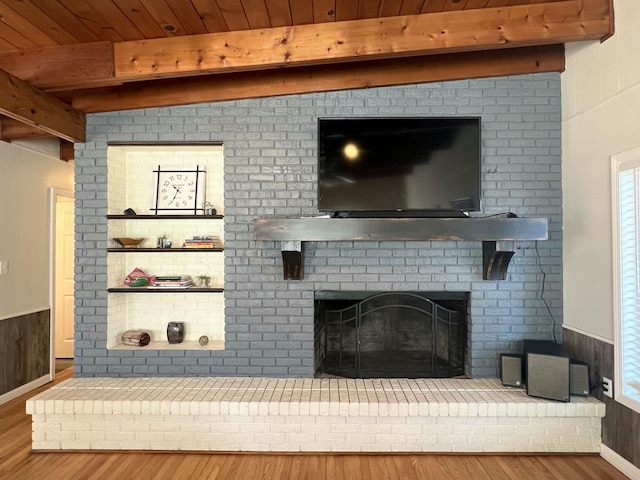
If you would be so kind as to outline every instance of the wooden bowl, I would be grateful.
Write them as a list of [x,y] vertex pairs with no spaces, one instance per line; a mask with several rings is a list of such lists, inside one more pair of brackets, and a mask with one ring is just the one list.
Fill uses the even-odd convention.
[[117,238],[112,239],[118,243],[118,244],[124,248],[135,248],[145,239],[143,238],[136,238],[121,237]]

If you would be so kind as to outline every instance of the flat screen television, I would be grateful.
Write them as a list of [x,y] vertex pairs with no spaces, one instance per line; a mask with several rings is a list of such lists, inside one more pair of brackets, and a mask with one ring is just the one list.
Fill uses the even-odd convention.
[[391,117],[387,118],[318,118],[318,209],[336,216],[462,216],[468,212],[480,210],[481,192],[481,123],[479,117]]

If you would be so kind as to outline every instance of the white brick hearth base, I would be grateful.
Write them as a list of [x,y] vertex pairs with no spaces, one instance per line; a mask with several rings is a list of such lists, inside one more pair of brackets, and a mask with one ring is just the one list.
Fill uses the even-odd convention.
[[36,450],[141,450],[387,452],[599,452],[601,441],[601,419],[605,412],[605,405],[594,398],[572,397],[570,404],[529,398],[523,390],[506,388],[495,379],[402,379],[380,380],[237,378],[81,378],[66,381],[27,401],[27,411],[33,418],[32,446]]

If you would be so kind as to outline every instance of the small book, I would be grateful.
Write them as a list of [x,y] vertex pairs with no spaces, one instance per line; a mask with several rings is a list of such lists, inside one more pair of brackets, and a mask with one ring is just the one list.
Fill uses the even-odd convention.
[[192,277],[189,275],[169,275],[167,276],[155,276],[155,278],[154,283],[159,282],[176,282],[192,280]]

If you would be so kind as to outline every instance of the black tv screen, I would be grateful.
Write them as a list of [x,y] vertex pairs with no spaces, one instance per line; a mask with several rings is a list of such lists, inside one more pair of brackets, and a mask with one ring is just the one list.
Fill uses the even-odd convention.
[[320,211],[335,214],[345,212],[395,212],[399,213],[424,212],[427,217],[430,212],[467,212],[480,210],[481,182],[481,138],[480,117],[458,117],[436,118],[430,117],[408,118],[318,118],[318,207]]

